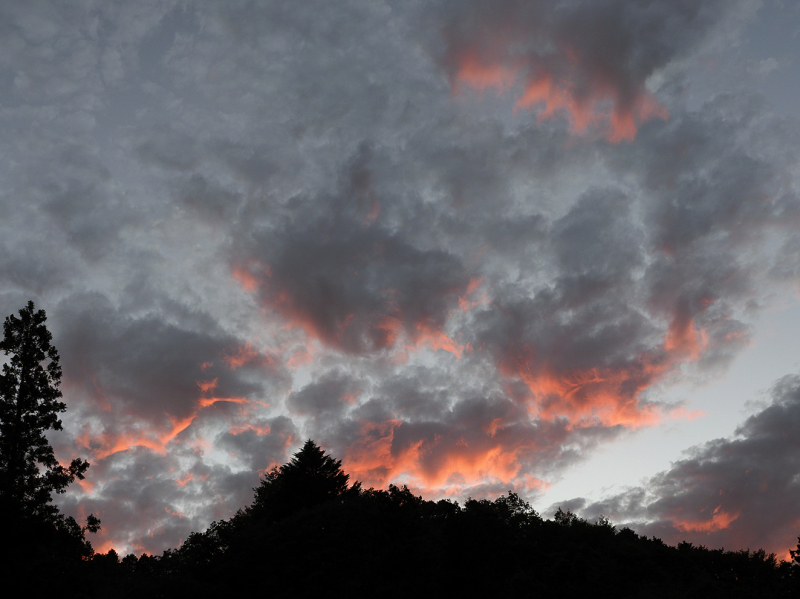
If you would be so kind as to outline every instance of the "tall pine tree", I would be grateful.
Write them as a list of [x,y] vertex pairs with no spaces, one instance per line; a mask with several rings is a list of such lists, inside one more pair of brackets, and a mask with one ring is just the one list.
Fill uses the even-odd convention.
[[52,335],[45,326],[46,314],[44,310],[35,310],[33,302],[29,301],[26,307],[19,310],[19,319],[12,314],[6,318],[3,328],[4,335],[0,347],[6,357],[0,377],[0,497],[5,513],[13,517],[25,519],[31,518],[54,523],[60,519],[58,508],[51,504],[53,492],[62,494],[68,485],[77,478],[82,480],[89,465],[84,459],[74,459],[68,467],[62,466],[55,457],[53,449],[44,434],[48,430],[62,430],[62,424],[57,415],[66,410],[59,387],[62,374],[57,349],[51,345]]
[[304,508],[309,508],[335,498],[345,498],[358,495],[362,485],[358,482],[348,487],[349,475],[341,471],[341,461],[329,456],[317,445],[310,438],[290,461],[279,468],[273,468],[262,480],[260,486],[255,489],[255,500],[249,511],[258,517],[263,517],[275,521]]

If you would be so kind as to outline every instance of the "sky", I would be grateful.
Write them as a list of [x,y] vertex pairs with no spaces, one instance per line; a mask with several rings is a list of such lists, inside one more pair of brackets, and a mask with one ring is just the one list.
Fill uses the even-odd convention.
[[493,498],[514,489],[547,518],[560,506],[592,521],[602,515],[649,536],[731,549],[762,548],[785,558],[800,534],[800,375],[796,336],[800,322],[800,119],[800,5],[778,0],[308,0],[304,2],[138,0],[134,2],[9,0],[0,7],[0,315],[13,314],[30,299],[46,311],[63,369],[64,429],[48,435],[61,462],[82,456],[92,464],[85,479],[55,500],[64,513],[82,519],[93,512],[103,523],[92,544],[100,551],[159,553],[250,503],[260,477],[313,438],[367,488],[402,483],[425,498]]

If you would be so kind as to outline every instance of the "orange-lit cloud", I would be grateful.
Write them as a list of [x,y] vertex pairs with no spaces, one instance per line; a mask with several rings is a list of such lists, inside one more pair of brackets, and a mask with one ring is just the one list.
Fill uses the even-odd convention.
[[253,347],[251,343],[247,342],[246,344],[229,351],[223,356],[223,359],[233,371],[247,364],[259,364],[268,365],[273,363],[272,358],[261,353]]
[[475,50],[464,51],[457,61],[457,70],[452,83],[453,92],[457,93],[461,83],[479,90],[484,90],[490,88],[495,88],[501,91],[510,87],[516,82],[520,68],[518,64],[505,65],[490,61],[482,61]]
[[94,434],[87,430],[75,438],[78,444],[88,449],[95,460],[102,460],[110,455],[137,447],[145,447],[159,453],[164,453],[166,443],[172,439],[165,435],[139,434],[138,432],[128,433],[106,433]]
[[108,539],[99,543],[95,547],[95,552],[98,554],[106,554],[110,550],[116,548],[119,544],[116,540],[112,539]]
[[545,492],[553,485],[550,483],[542,480],[531,475],[526,473],[522,477],[522,486],[526,489],[530,491]]
[[[668,120],[669,112],[646,88],[644,76],[626,72],[625,56],[618,56],[619,64],[613,64],[610,59],[598,60],[596,47],[582,47],[559,36],[552,37],[547,44],[536,47],[537,30],[541,23],[514,22],[516,7],[497,6],[499,12],[510,9],[510,13],[502,23],[485,15],[470,22],[479,23],[469,33],[452,31],[446,34],[449,46],[446,62],[450,72],[452,94],[458,94],[465,86],[481,91],[494,88],[498,93],[516,89],[515,109],[530,109],[538,111],[537,120],[565,117],[574,133],[583,134],[591,130],[602,132],[608,141],[614,144],[635,139],[640,124],[655,119]],[[538,35],[548,35],[540,30]]]
[[203,394],[213,390],[217,387],[218,382],[218,378],[208,381],[197,381],[197,384]]
[[268,266],[260,265],[257,261],[251,260],[244,261],[246,262],[234,264],[231,269],[231,275],[233,279],[239,283],[243,290],[249,293],[253,293],[258,289],[259,283],[259,276],[270,278],[271,272]]
[[510,484],[519,484],[525,488],[541,490],[548,484],[521,471],[520,452],[529,449],[528,445],[513,442],[505,444],[499,439],[486,434],[469,440],[463,436],[436,436],[431,439],[418,439],[401,447],[396,444],[395,434],[404,421],[393,419],[382,422],[362,421],[359,438],[347,448],[343,463],[349,473],[368,486],[384,487],[388,483],[401,477],[406,480],[410,477],[418,488],[430,491],[455,490],[489,480]]
[[517,355],[506,359],[498,365],[503,375],[519,377],[532,392],[535,402],[531,407],[533,416],[550,420],[561,417],[567,417],[572,425],[579,426],[598,422],[606,426],[622,425],[631,428],[653,425],[659,421],[661,415],[655,407],[641,405],[639,394],[662,375],[667,367],[667,363],[654,361],[650,356],[643,354],[635,361],[624,367],[577,369],[558,371],[547,362],[538,360],[533,348],[526,348]]
[[417,348],[427,346],[436,351],[441,350],[447,351],[459,359],[461,358],[464,350],[464,346],[456,342],[439,329],[426,323],[418,323],[413,346],[407,346],[407,349]]
[[478,61],[471,52],[458,59],[458,65],[454,78],[454,94],[463,85],[482,90],[492,87],[502,91],[510,88],[515,81],[523,80],[523,91],[516,99],[515,108],[538,110],[537,121],[565,116],[573,132],[584,135],[590,128],[602,129],[608,142],[615,143],[634,141],[640,124],[655,119],[667,120],[669,116],[667,109],[642,85],[631,101],[625,102],[611,84],[604,84],[602,80],[592,81],[588,89],[580,89],[570,76],[559,78],[542,66],[532,62],[525,70],[517,64],[489,63]]
[[[636,358],[616,367],[556,368],[547,355],[539,356],[533,347],[526,345],[514,352],[507,352],[498,363],[500,373],[508,377],[518,377],[532,393],[531,416],[550,420],[566,416],[573,427],[599,423],[605,426],[621,425],[632,429],[656,424],[663,416],[659,408],[641,402],[642,392],[663,379],[682,363],[699,360],[708,347],[708,336],[703,329],[698,330],[692,317],[683,314],[683,310],[677,310],[664,336],[663,345],[640,353]],[[668,415],[672,418],[693,419],[705,414],[701,411],[691,412],[679,407]]]
[[680,317],[678,314],[672,321],[667,332],[664,343],[664,347],[666,351],[685,357],[690,360],[695,361],[699,358],[708,345],[707,333],[703,330],[698,331],[695,327],[694,320],[689,317]]
[[391,450],[393,436],[395,428],[401,424],[401,420],[390,420],[378,423],[366,421],[361,424],[358,439],[347,448],[343,461],[348,471],[353,473],[357,479],[362,480],[367,484],[374,484],[380,488],[392,475],[394,461]]
[[482,447],[470,452],[466,446],[463,452],[452,452],[433,470],[419,468],[411,473],[421,479],[430,487],[436,488],[444,486],[451,481],[456,482],[460,485],[480,483],[486,479],[495,479],[508,484],[518,473],[521,466],[516,451],[508,449],[499,444],[493,446]]
[[484,291],[478,299],[472,297],[476,290],[480,287],[483,282],[483,278],[471,278],[464,295],[459,297],[459,308],[464,312],[469,311],[480,305],[484,305],[489,303],[489,299],[487,294]]
[[[113,433],[102,432],[98,434],[92,432],[88,426],[75,438],[79,444],[90,451],[94,459],[101,460],[113,454],[137,447],[143,447],[160,454],[165,454],[169,444],[175,440],[178,435],[188,428],[203,409],[220,402],[227,402],[239,404],[248,404],[248,399],[240,397],[201,397],[196,400],[195,406],[189,415],[180,418],[172,415],[167,415],[169,426],[158,429],[151,426],[146,428],[140,427],[125,432]],[[216,386],[217,379],[211,381],[198,381],[198,386],[204,393],[213,390]]]
[[728,528],[732,522],[739,518],[740,512],[731,513],[721,510],[721,505],[716,507],[710,520],[673,520],[673,525],[679,530],[683,532],[712,532]]
[[269,425],[265,425],[259,426],[248,423],[247,424],[239,425],[234,426],[228,429],[228,432],[233,435],[237,435],[245,432],[250,431],[254,432],[257,436],[265,436],[271,434],[271,429]]
[[201,408],[207,407],[219,402],[227,402],[239,404],[245,404],[249,402],[246,398],[236,397],[211,397],[209,398],[201,398],[198,402],[198,406]]
[[376,338],[377,340],[376,344],[380,347],[390,347],[394,346],[403,330],[403,323],[397,316],[385,315],[378,319],[373,326],[373,330],[377,332]]
[[293,370],[299,368],[312,362],[313,358],[307,348],[300,348],[294,352],[286,363],[286,367]]
[[569,81],[557,81],[550,72],[540,70],[536,75],[528,77],[523,94],[516,101],[516,108],[534,109],[541,108],[537,118],[541,120],[555,117],[561,114],[567,118],[573,131],[581,135],[591,127],[599,127],[605,130],[607,140],[612,143],[635,140],[639,124],[657,118],[667,121],[669,112],[643,86],[630,104],[624,104],[613,86],[595,82],[592,90],[586,95],[581,94]]
[[185,518],[185,514],[184,514],[177,510],[172,510],[168,507],[165,507],[165,512],[171,516],[177,517],[183,519],[181,518]]
[[87,479],[76,479],[76,481],[79,486],[84,493],[91,494],[94,488],[94,483]]
[[249,293],[253,293],[258,288],[258,282],[254,276],[245,268],[237,266],[232,269],[232,277],[239,283],[243,290]]
[[193,474],[187,472],[184,476],[179,479],[175,481],[177,485],[182,487],[191,482],[194,478]]

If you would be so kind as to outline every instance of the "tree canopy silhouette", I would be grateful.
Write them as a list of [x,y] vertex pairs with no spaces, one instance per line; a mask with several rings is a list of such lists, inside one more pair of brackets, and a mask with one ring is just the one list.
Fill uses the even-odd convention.
[[46,317],[44,310],[36,310],[32,301],[19,311],[19,317],[11,315],[5,319],[0,347],[5,356],[0,382],[0,513],[4,518],[4,542],[0,544],[0,576],[9,588],[25,588],[27,597],[70,595],[70,590],[85,587],[86,565],[94,552],[84,533],[98,531],[100,521],[92,515],[88,516],[86,526],[79,525],[74,518],[64,516],[52,502],[52,493],[63,493],[75,479],[82,479],[90,464],[78,457],[65,467],[59,463],[45,434],[49,430],[61,430],[62,424],[58,415],[66,410],[59,387],[62,375],[58,353],[51,343],[52,336],[45,325]]
[[261,480],[261,484],[255,490],[255,500],[250,509],[253,514],[259,517],[277,520],[299,510],[321,504],[331,499],[358,495],[361,484],[357,482],[348,488],[349,476],[341,470],[341,462],[328,455],[317,445],[309,439],[290,461],[279,468],[275,467]]
[[62,374],[57,349],[51,345],[52,335],[45,326],[46,314],[44,310],[36,311],[33,302],[29,301],[26,307],[19,310],[19,319],[12,314],[5,319],[0,350],[8,357],[0,379],[0,493],[6,513],[14,513],[18,517],[36,517],[53,522],[58,518],[58,509],[51,504],[53,492],[62,493],[76,478],[83,479],[89,463],[76,457],[67,468],[62,466],[55,457],[53,449],[44,434],[48,429],[61,430],[63,425],[57,415],[66,410],[66,405],[59,400],[62,395],[59,387]]
[[[545,520],[514,491],[495,499],[468,499],[463,505],[449,500],[430,501],[414,495],[408,488],[389,485],[388,490],[362,489],[359,483],[348,486],[349,476],[341,470],[341,463],[309,440],[290,462],[269,472],[256,489],[255,502],[229,519],[213,522],[206,532],[192,532],[180,548],[167,550],[161,556],[97,555],[89,562],[98,582],[93,596],[198,598],[226,596],[249,596],[269,592],[272,597],[349,596],[380,593],[381,597],[498,595],[564,597],[604,596],[643,598],[701,597],[726,599],[800,596],[800,565],[777,561],[775,555],[760,550],[727,551],[682,543],[675,548],[654,537],[640,536],[629,528],[616,529],[605,517],[592,522],[559,508],[553,520]],[[794,556],[800,557],[800,541]]]

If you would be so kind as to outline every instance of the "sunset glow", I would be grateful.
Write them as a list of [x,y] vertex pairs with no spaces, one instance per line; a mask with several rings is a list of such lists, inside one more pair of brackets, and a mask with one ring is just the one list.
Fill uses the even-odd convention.
[[[458,488],[492,479],[508,485],[519,475],[518,451],[531,448],[518,447],[506,448],[496,441],[490,440],[495,435],[488,435],[477,439],[474,445],[462,438],[454,439],[435,438],[431,440],[420,439],[400,446],[396,444],[395,431],[404,424],[399,419],[378,423],[366,422],[361,425],[361,439],[350,446],[343,463],[353,475],[367,485],[381,487],[399,478],[411,477],[415,485],[430,492],[441,491],[451,486]],[[540,480],[526,475],[522,483],[537,488],[547,485]]]
[[262,479],[312,439],[365,489],[404,485],[426,500],[493,501],[511,491],[548,520],[561,508],[591,523],[605,516],[614,526],[667,542],[785,553],[800,534],[800,387],[796,332],[800,326],[800,184],[798,161],[800,10],[795,3],[752,0],[429,0],[425,2],[125,2],[0,2],[0,113],[4,134],[0,136],[0,304],[6,317],[31,301],[44,310],[62,371],[60,429],[45,431],[59,464],[87,460],[86,476],[53,496],[53,506],[82,522],[92,513],[103,521],[92,547],[159,555],[247,507]]
[[678,520],[674,521],[674,525],[680,530],[684,532],[710,532],[728,528],[732,523],[740,517],[740,512],[731,513],[721,510],[721,506],[717,506],[714,510],[710,520],[699,520],[690,521]]

